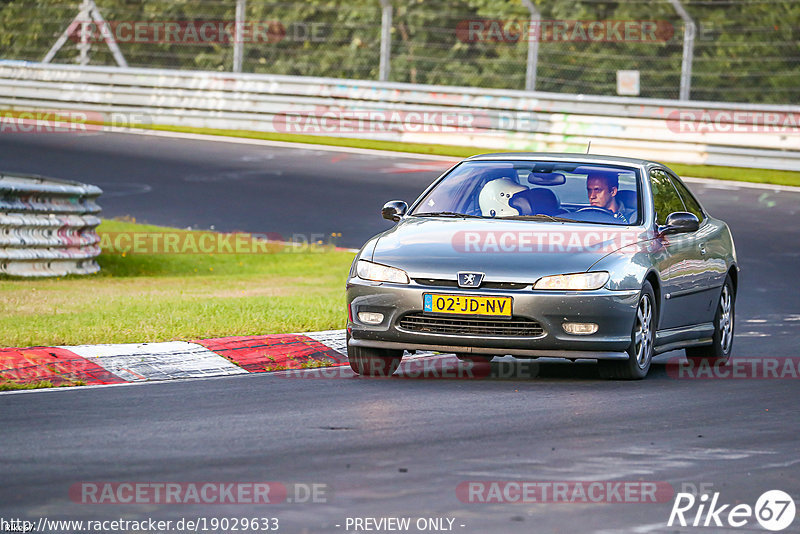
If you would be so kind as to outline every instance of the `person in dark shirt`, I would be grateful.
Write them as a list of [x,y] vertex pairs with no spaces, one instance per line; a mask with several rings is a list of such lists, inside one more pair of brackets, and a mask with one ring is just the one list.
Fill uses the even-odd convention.
[[619,183],[618,177],[614,175],[596,174],[587,176],[587,193],[590,205],[608,210],[613,214],[614,218],[622,220],[627,224],[629,221],[625,214],[628,210],[626,206],[616,196],[618,191]]

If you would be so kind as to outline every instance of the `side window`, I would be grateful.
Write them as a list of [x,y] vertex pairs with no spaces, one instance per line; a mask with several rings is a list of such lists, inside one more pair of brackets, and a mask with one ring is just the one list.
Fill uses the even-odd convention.
[[664,171],[657,169],[650,170],[650,178],[657,224],[664,225],[668,215],[674,212],[687,211],[670,178]]
[[699,203],[684,184],[679,180],[673,178],[672,182],[680,195],[686,207],[686,210],[697,216],[698,220],[703,221],[704,217],[702,209]]

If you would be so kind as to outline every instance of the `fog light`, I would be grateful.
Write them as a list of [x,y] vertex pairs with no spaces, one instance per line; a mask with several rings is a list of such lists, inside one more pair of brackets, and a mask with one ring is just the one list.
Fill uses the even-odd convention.
[[358,317],[361,322],[368,324],[379,324],[383,321],[384,317],[383,313],[371,312],[359,312]]
[[576,335],[587,335],[594,334],[598,329],[598,325],[594,323],[583,323],[567,322],[562,325],[565,332]]

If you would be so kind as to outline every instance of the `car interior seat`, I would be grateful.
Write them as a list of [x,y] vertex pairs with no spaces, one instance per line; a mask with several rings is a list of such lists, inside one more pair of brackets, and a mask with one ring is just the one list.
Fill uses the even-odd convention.
[[557,196],[551,189],[541,187],[537,187],[526,191],[522,191],[514,195],[509,203],[513,207],[525,215],[534,215],[541,214],[555,216],[567,212],[560,207],[560,202]]
[[637,208],[638,200],[636,191],[628,190],[618,190],[616,197],[618,201],[622,202],[625,208],[625,213],[623,213],[632,223],[637,217]]

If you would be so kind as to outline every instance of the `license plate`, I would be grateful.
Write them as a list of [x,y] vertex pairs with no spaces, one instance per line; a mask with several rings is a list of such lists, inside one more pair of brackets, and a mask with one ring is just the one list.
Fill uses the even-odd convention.
[[437,294],[423,294],[423,311],[433,313],[461,315],[475,315],[511,318],[512,314],[512,297],[495,297]]

